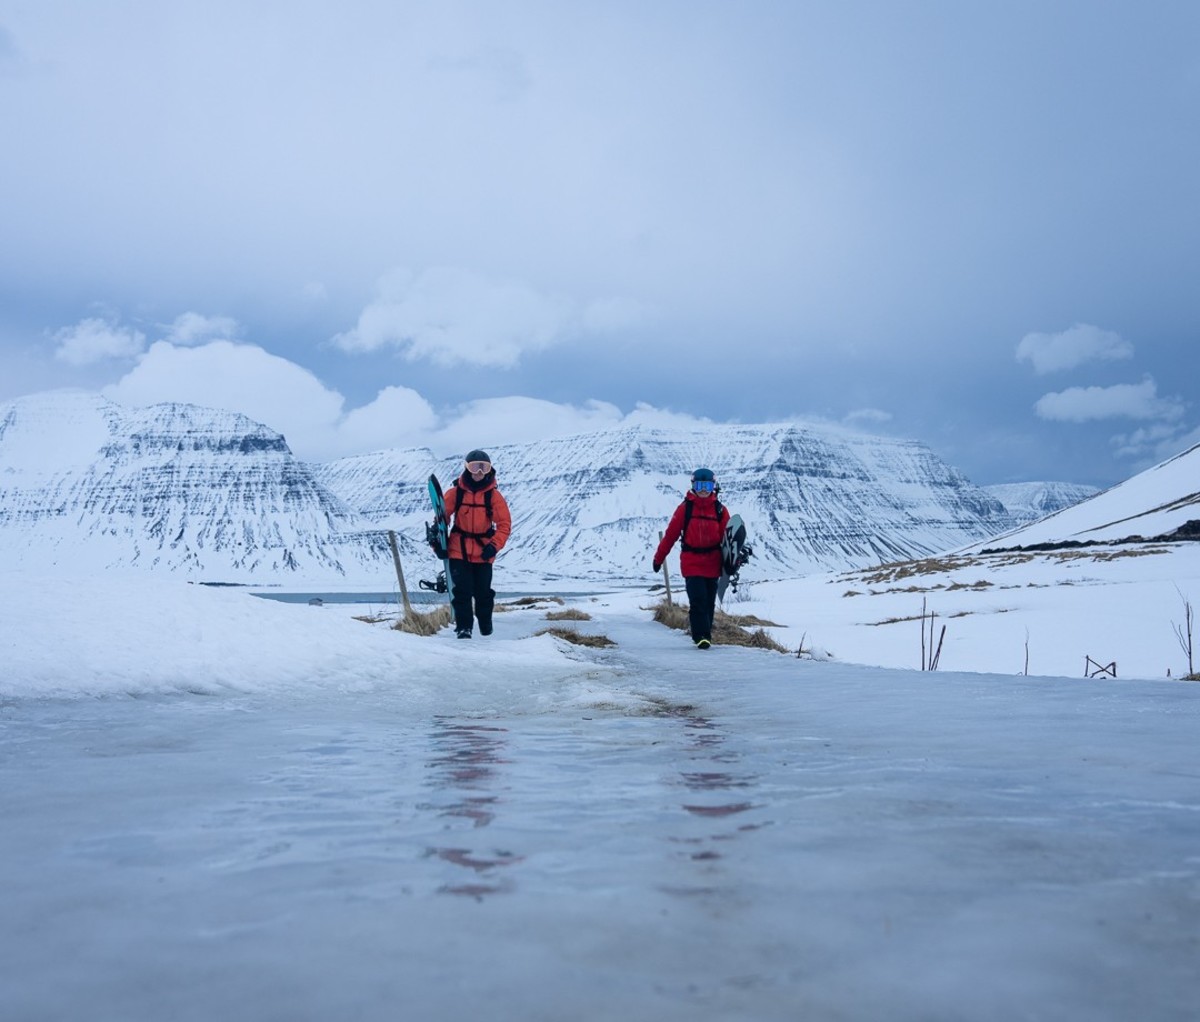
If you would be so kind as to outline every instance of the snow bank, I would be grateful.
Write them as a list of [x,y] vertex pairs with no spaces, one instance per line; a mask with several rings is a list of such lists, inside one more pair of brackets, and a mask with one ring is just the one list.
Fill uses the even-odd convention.
[[[7,608],[0,646],[0,697],[138,696],[172,692],[299,693],[305,690],[394,692],[398,702],[489,713],[533,709],[545,702],[586,701],[606,668],[589,659],[573,657],[571,648],[547,636],[529,637],[499,614],[495,636],[460,643],[447,630],[434,637],[419,637],[353,619],[367,608],[286,604],[258,598],[243,590],[207,587],[145,575],[68,581],[11,574],[0,576],[0,592]],[[605,687],[604,699],[622,698]]]

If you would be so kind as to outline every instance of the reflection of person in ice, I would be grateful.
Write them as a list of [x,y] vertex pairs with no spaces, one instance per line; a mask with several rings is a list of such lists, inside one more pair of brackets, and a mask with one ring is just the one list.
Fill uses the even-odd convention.
[[[691,758],[707,764],[725,764],[737,758],[720,750],[726,738],[709,719],[697,716],[687,718],[687,727],[695,732],[691,736],[698,753]],[[756,778],[752,775],[738,775],[725,770],[704,769],[683,772],[682,777],[685,785],[690,791],[701,792],[728,791],[753,787]],[[754,807],[746,800],[714,805],[685,804],[683,808],[694,815],[710,817],[736,815]]]
[[[504,728],[479,724],[463,724],[439,719],[433,735],[439,754],[429,762],[435,786],[453,793],[456,799],[443,806],[430,806],[440,810],[439,816],[469,818],[474,829],[486,827],[493,822],[500,799],[494,792],[497,784],[497,765],[507,761],[502,757]],[[470,870],[484,879],[497,868],[522,861],[523,857],[508,851],[495,850],[483,852],[460,846],[430,847],[428,854],[440,860]],[[476,882],[444,885],[439,889],[444,893],[470,896],[479,899],[486,895],[512,890],[511,882],[484,883]]]
[[494,765],[505,762],[500,754],[503,746],[500,736],[506,733],[504,728],[473,724],[462,724],[439,721],[440,729],[433,733],[438,748],[445,751],[428,763],[435,772],[437,786],[463,793],[460,800],[447,806],[441,815],[466,817],[474,821],[474,827],[485,827],[495,817],[491,807],[498,801],[496,795],[469,795],[466,791],[487,791],[496,774]]

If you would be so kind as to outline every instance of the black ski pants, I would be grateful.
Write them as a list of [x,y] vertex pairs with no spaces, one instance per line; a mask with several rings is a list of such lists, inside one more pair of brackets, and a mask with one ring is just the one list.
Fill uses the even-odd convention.
[[490,562],[476,563],[453,558],[448,562],[454,591],[452,605],[454,613],[456,631],[472,631],[474,622],[478,620],[481,635],[491,635],[495,592],[491,587],[494,565]]
[[702,639],[711,640],[718,584],[719,579],[695,576],[690,576],[684,580],[689,601],[689,622],[692,639],[695,643]]

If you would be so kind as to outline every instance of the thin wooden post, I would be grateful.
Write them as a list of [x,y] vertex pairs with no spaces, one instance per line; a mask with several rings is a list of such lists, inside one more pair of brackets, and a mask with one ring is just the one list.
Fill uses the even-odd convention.
[[[664,559],[662,567],[662,571],[664,575],[665,585],[666,601],[668,606],[673,606],[671,586],[667,561]],[[663,538],[663,532],[659,531],[660,542]]]
[[402,568],[396,537],[394,531],[388,530],[388,539],[400,588],[406,618],[411,617],[413,613]]

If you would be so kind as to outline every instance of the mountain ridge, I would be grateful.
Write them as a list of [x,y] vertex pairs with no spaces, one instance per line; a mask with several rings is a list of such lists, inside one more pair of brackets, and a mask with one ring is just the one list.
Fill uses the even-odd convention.
[[[68,564],[169,571],[194,579],[255,583],[391,580],[393,572],[385,534],[394,529],[411,572],[433,574],[438,566],[424,545],[424,526],[430,515],[425,483],[432,471],[448,486],[462,467],[423,448],[384,450],[317,465],[297,460],[280,433],[237,413],[172,403],[131,409],[86,392],[56,391],[0,405],[0,546],[7,564],[64,569]],[[698,464],[712,467],[722,485],[722,500],[746,521],[756,552],[752,574],[779,577],[926,556],[1005,533],[1018,523],[1004,505],[940,459],[921,441],[881,437],[821,423],[703,424],[685,429],[632,425],[517,445],[488,446],[514,515],[514,539],[499,561],[513,576],[591,580],[647,578],[651,552]]]

